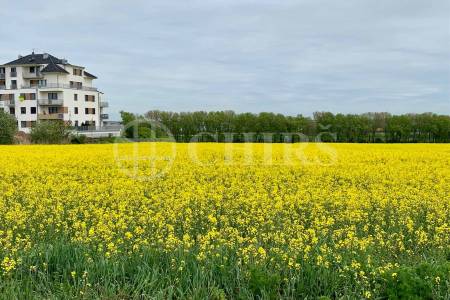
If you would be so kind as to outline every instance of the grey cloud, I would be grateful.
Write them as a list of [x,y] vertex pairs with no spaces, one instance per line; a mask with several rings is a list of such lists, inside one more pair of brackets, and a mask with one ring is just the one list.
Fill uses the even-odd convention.
[[341,1],[309,0],[283,1],[255,0],[199,1],[79,1],[75,3],[55,1],[19,1],[4,3],[0,15],[8,24],[0,28],[1,41],[0,58],[6,62],[34,48],[67,58],[74,63],[82,64],[99,77],[97,83],[109,98],[111,110],[126,110],[141,112],[151,109],[186,110],[208,110],[231,109],[238,111],[270,111],[294,114],[310,114],[318,109],[342,112],[389,111],[395,113],[431,111],[450,114],[450,2],[443,0],[419,1],[357,0]]

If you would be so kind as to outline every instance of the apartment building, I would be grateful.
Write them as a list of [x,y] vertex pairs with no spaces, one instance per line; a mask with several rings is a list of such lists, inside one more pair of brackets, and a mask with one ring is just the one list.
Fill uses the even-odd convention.
[[97,77],[86,71],[85,67],[72,64],[66,60],[57,58],[47,53],[39,54],[33,52],[29,55],[19,57],[15,60],[0,66],[0,109],[15,115],[18,122],[19,130],[28,133],[33,125],[42,120],[60,120],[76,127],[83,127],[98,128],[103,126],[103,122],[109,118],[105,111],[108,106],[104,94],[95,87],[93,82]]

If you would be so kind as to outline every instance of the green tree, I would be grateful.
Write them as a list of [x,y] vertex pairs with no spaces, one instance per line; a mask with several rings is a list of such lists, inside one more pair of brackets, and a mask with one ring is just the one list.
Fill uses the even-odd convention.
[[70,132],[70,127],[63,122],[59,121],[40,121],[32,128],[30,133],[32,142],[38,144],[60,144],[69,142]]
[[[250,137],[252,142],[259,142],[268,141],[264,133],[273,133],[271,142],[300,142],[300,133],[312,140],[320,133],[323,141],[356,142],[450,142],[450,115],[438,115],[430,113],[418,114],[391,115],[385,112],[377,113],[353,114],[334,114],[330,112],[315,112],[312,118],[300,115],[294,116],[288,116],[266,112],[262,112],[258,114],[250,113],[236,113],[232,111],[217,111],[207,112],[203,111],[191,112],[167,112],[154,110],[146,113],[145,117],[159,122],[168,128],[178,142],[189,142],[193,136],[205,131],[209,134],[199,137],[199,141],[211,141],[216,140],[220,142],[229,141],[242,142]],[[125,112],[121,112],[124,125],[134,120],[138,120],[144,117]],[[145,127],[151,129],[151,125],[144,122],[139,122],[139,135],[148,135],[148,130],[140,128]],[[163,137],[166,133],[156,129],[156,137]],[[129,129],[131,138],[134,130]],[[289,137],[290,133],[294,133],[295,137]]]
[[120,111],[121,119],[122,119],[122,123],[125,127],[126,128],[124,133],[126,138],[133,138],[133,134],[134,134],[133,128],[130,124],[134,121],[136,120],[136,116],[132,113],[123,111]]
[[0,113],[0,144],[13,144],[14,142],[14,137],[17,132],[17,122],[15,118],[11,115],[1,110]]

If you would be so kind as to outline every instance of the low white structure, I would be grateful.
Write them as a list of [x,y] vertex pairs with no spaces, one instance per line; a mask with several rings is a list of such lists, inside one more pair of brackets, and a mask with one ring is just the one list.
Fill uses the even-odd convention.
[[83,135],[90,138],[97,138],[116,137],[120,137],[122,133],[123,127],[124,126],[118,125],[105,125],[101,127],[81,127],[77,129],[79,130],[74,130],[73,134],[78,135]]
[[76,127],[102,128],[104,120],[109,119],[105,111],[108,106],[103,93],[93,86],[93,81],[97,77],[86,71],[84,67],[71,64],[66,60],[57,58],[47,53],[39,54],[34,53],[26,56],[20,56],[15,60],[0,66],[0,109],[14,115],[18,121],[19,130],[28,133],[33,125],[40,120],[60,120]]

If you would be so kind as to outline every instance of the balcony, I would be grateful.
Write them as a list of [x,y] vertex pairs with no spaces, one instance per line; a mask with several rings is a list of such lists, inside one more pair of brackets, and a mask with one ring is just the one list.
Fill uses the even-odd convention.
[[48,84],[28,85],[21,85],[22,89],[38,88],[41,89],[73,89],[87,91],[97,91],[97,88],[93,87],[79,87],[68,84],[46,83]]
[[24,79],[30,79],[43,78],[44,76],[43,74],[39,72],[34,72],[36,73],[24,73],[23,76]]
[[0,90],[2,90],[6,89],[6,85],[0,85]]
[[10,107],[14,107],[15,105],[15,100],[11,99],[12,100],[1,100],[0,98],[0,102],[3,102],[4,105]]
[[5,73],[0,73],[0,79],[5,79]]
[[17,72],[10,72],[10,77],[17,77]]
[[109,107],[109,103],[105,101],[101,101],[100,103],[100,107],[103,108],[108,108]]
[[39,99],[38,101],[39,105],[46,106],[62,106],[63,104],[63,99]]
[[63,120],[64,118],[64,114],[62,113],[57,113],[53,114],[39,114],[38,117],[39,120]]
[[108,120],[109,119],[109,115],[107,114],[100,114],[100,118],[104,120]]

